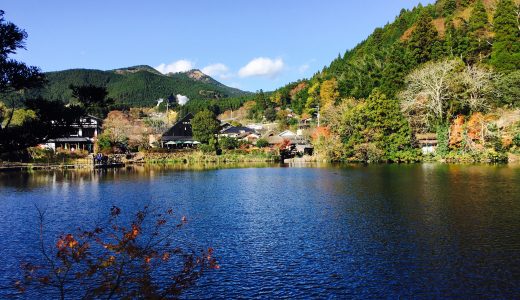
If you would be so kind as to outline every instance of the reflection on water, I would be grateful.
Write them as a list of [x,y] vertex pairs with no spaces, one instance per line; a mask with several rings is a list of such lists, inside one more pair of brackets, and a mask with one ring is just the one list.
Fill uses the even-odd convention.
[[326,298],[330,296],[342,298],[515,298],[520,292],[520,229],[520,166],[418,164],[414,165],[276,165],[270,164],[226,165],[204,164],[186,168],[186,165],[149,165],[120,169],[88,171],[41,171],[29,173],[0,173],[0,211],[6,212],[0,220],[0,237],[6,247],[0,247],[1,267],[0,286],[6,286],[18,272],[18,262],[34,255],[29,245],[37,240],[34,206],[45,207],[52,218],[48,225],[50,231],[56,233],[103,218],[111,205],[118,205],[126,211],[132,211],[146,204],[175,207],[179,213],[188,215],[191,221],[182,234],[194,245],[215,247],[223,269],[206,275],[198,285],[186,294],[185,298],[235,298],[246,297],[269,298],[289,297],[300,298]]

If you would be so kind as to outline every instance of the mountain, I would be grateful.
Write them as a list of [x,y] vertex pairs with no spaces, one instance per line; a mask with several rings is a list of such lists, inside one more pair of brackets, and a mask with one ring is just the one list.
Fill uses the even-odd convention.
[[68,85],[84,85],[91,84],[99,86],[106,86],[110,97],[114,99],[117,104],[126,104],[132,106],[153,106],[158,98],[167,98],[170,94],[183,94],[192,100],[219,99],[239,97],[248,95],[251,93],[227,86],[196,69],[191,71],[163,75],[152,67],[144,65],[130,67],[106,71],[87,69],[74,69],[45,73],[48,83],[45,88],[29,91],[29,95],[34,97],[41,96],[48,99],[67,101],[71,99],[71,91]]
[[[304,79],[284,86],[274,92],[272,99],[276,103],[289,106],[300,114],[315,107],[323,82],[333,79],[338,90],[340,98],[367,98],[376,87],[393,99],[404,86],[404,79],[411,71],[428,62],[450,57],[462,58],[466,64],[484,64],[505,75],[520,70],[520,35],[517,26],[517,16],[515,11],[519,11],[520,0],[439,0],[426,6],[420,4],[411,10],[403,9],[394,21],[374,30],[372,34],[353,48],[340,55],[328,65],[308,79]],[[494,20],[498,7],[503,7],[500,20]]]

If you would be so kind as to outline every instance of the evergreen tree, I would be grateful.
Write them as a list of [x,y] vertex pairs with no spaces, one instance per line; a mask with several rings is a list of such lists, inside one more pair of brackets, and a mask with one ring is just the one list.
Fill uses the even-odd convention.
[[481,62],[484,56],[488,55],[490,50],[490,46],[487,41],[487,31],[489,26],[487,13],[482,0],[477,0],[475,4],[471,15],[469,19],[468,25],[469,33],[469,42],[467,51],[466,58],[470,63]]
[[406,75],[413,67],[410,62],[411,61],[409,58],[410,54],[407,50],[402,43],[396,43],[393,47],[388,56],[383,70],[382,75],[381,91],[385,94],[391,96],[389,97],[395,96],[398,91],[404,86],[404,79]]
[[457,29],[452,23],[452,29],[447,30],[452,30],[453,48],[453,56],[459,57],[463,57],[467,53],[469,46],[469,28],[468,23],[461,19],[459,20],[461,24]]
[[456,41],[457,34],[456,29],[451,18],[447,18],[445,22],[445,29],[446,27],[445,34],[445,48],[447,52],[450,56],[454,56],[455,54],[455,49],[457,46],[457,39]]
[[459,0],[459,7],[464,8],[470,5],[471,4],[471,0]]
[[374,142],[378,148],[384,150],[384,159],[395,160],[399,152],[409,147],[411,140],[411,131],[407,121],[402,114],[400,109],[399,100],[389,99],[378,89],[375,88],[367,100],[363,110],[363,121],[366,127],[366,131],[373,133],[369,142]]
[[491,63],[498,69],[504,71],[512,71],[520,69],[520,31],[517,24],[518,18],[516,13],[517,9],[512,0],[500,0],[496,9],[493,25],[495,33],[495,37],[492,48]]
[[207,144],[214,138],[218,131],[220,124],[215,114],[211,111],[206,109],[196,114],[191,121],[193,136],[196,140],[202,143]]
[[456,0],[446,0],[443,6],[443,16],[446,17],[453,15],[453,14],[457,8],[457,5]]
[[419,17],[416,27],[413,32],[408,42],[408,47],[412,54],[412,57],[417,64],[421,64],[426,62],[432,59],[432,51],[438,44],[439,37],[437,31],[433,25],[432,21],[432,17],[427,13],[423,11]]

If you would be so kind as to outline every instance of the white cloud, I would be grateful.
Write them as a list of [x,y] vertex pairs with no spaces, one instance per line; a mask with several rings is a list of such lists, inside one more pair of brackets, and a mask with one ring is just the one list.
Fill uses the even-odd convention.
[[229,72],[229,68],[225,65],[221,63],[215,63],[217,64],[212,64],[205,67],[201,70],[204,74],[214,77],[217,76],[222,79],[226,79],[232,76]]
[[238,73],[240,77],[263,76],[274,78],[283,70],[285,66],[283,60],[280,58],[275,59],[260,57],[252,60],[246,65],[240,69]]
[[171,64],[160,64],[159,66],[155,67],[156,70],[164,74],[172,73],[185,72],[194,69],[194,63],[188,60],[184,59],[169,63]]
[[177,94],[176,97],[179,104],[180,105],[182,106],[186,104],[190,99],[186,96],[179,94]]
[[306,72],[310,67],[309,64],[305,64],[301,65],[298,69],[299,73],[302,74]]

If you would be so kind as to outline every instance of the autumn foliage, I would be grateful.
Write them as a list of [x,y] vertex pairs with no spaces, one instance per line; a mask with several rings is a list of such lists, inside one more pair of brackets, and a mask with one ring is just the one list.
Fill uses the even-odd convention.
[[110,212],[107,224],[103,226],[96,226],[90,230],[79,229],[74,233],[61,234],[53,247],[44,244],[43,215],[40,211],[40,248],[44,263],[38,264],[27,263],[23,264],[24,278],[16,282],[17,289],[23,294],[33,287],[39,295],[43,289],[49,289],[63,298],[139,298],[154,299],[175,298],[192,285],[206,270],[220,268],[214,256],[212,248],[196,251],[173,245],[174,234],[189,222],[185,216],[176,221],[172,208],[160,213],[147,207],[135,214],[132,221],[127,225],[122,225],[121,208],[113,206]]

